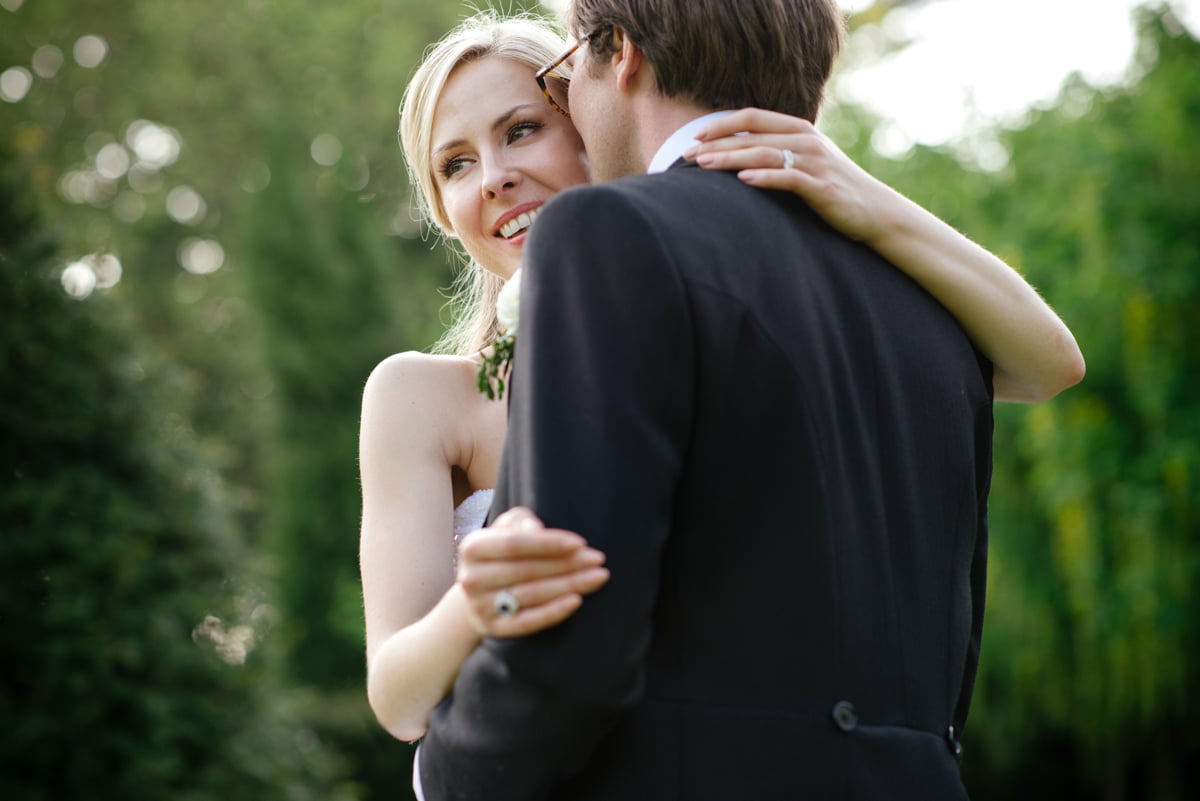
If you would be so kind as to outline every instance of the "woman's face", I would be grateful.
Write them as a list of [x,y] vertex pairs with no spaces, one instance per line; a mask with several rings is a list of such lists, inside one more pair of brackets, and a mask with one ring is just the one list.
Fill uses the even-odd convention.
[[583,142],[569,120],[550,107],[534,80],[534,69],[520,63],[493,56],[459,66],[447,82],[435,110],[432,131],[432,169],[440,199],[455,235],[479,265],[507,279],[520,267],[522,249],[530,223],[540,206],[561,190],[589,181]]

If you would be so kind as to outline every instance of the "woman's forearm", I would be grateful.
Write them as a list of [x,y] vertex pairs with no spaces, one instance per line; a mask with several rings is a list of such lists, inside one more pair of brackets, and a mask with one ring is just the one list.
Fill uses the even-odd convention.
[[971,340],[995,365],[994,383],[997,401],[1032,402],[1046,400],[1082,380],[1085,364],[1073,334],[1037,292],[1011,267],[915,203],[880,183],[879,225],[866,243],[920,284],[954,315]]
[[470,623],[466,613],[466,596],[456,582],[428,614],[390,636],[379,648],[368,666],[367,687],[369,703],[380,724],[397,739],[414,741],[425,733],[431,711],[450,691],[462,664],[480,640],[480,636]]

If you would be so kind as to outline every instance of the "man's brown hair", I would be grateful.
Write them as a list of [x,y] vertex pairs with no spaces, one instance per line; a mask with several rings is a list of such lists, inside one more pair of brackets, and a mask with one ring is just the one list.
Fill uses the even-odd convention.
[[754,105],[815,121],[823,98],[823,90],[841,45],[844,21],[835,0],[573,0],[571,23],[575,35],[590,35],[586,63],[593,66],[614,53],[613,27],[622,29],[653,66],[659,91],[668,97],[687,99],[709,109],[733,109]]

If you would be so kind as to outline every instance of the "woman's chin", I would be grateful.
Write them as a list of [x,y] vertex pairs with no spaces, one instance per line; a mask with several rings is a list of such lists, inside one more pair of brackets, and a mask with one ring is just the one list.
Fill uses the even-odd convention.
[[483,265],[488,271],[496,275],[506,281],[521,268],[520,249],[516,249],[516,258],[505,258],[491,265]]

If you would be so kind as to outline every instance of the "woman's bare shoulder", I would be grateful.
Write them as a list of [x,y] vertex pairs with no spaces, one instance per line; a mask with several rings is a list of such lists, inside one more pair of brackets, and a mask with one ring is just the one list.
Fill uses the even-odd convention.
[[414,351],[392,354],[375,366],[368,379],[365,392],[384,395],[392,400],[402,400],[409,396],[415,399],[428,398],[431,392],[439,395],[461,392],[477,368],[477,361],[469,357],[430,354]]
[[362,432],[382,441],[439,442],[449,451],[458,451],[461,446],[462,424],[465,417],[471,414],[479,393],[474,388],[476,363],[470,358],[409,352],[388,356],[373,369],[363,390]]

